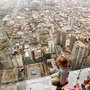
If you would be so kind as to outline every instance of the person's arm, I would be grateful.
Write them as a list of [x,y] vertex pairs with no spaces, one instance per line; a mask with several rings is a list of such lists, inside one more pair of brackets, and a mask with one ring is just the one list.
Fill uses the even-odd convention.
[[61,78],[61,73],[59,69],[58,73],[58,77]]

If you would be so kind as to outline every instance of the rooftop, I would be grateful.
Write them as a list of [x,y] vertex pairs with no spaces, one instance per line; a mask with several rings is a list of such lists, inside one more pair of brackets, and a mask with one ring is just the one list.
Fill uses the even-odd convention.
[[[45,76],[47,77],[43,77],[35,79],[28,80],[20,82],[14,83],[13,85],[13,83],[8,85],[4,85],[0,86],[0,90],[12,90],[7,88],[13,88],[13,90],[38,90],[36,89],[43,90],[55,90],[56,87],[51,84],[51,77],[49,76]],[[72,71],[70,72],[68,80],[69,80],[68,86],[69,86],[73,87],[76,83],[76,79],[80,71],[81,70],[74,70],[76,71]],[[90,68],[84,68],[86,69],[82,69],[79,80],[77,81],[81,84],[82,81],[87,78],[88,71],[90,71]]]

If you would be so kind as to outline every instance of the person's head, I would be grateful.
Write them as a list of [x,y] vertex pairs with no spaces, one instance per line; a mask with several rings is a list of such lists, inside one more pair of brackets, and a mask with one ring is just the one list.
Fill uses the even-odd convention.
[[67,59],[63,56],[58,56],[55,63],[56,63],[56,66],[60,66],[61,68],[65,68],[69,66],[69,63]]

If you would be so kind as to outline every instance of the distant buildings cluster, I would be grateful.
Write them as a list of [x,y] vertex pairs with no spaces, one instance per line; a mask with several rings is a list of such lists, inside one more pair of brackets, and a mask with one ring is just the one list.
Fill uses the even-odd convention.
[[[47,1],[48,0],[43,1],[37,0],[39,1],[33,0],[35,1],[29,0],[17,0],[19,2],[16,2],[16,0],[14,2],[6,2],[4,6],[3,3],[4,1],[1,0],[2,4],[0,6],[0,11],[4,14],[3,18],[1,14],[0,15],[0,43],[0,68],[2,72],[1,78],[7,73],[8,73],[7,69],[10,69],[17,68],[19,73],[15,76],[22,76],[23,79],[29,78],[29,79],[33,78],[33,75],[36,75],[36,77],[39,77],[51,74],[51,73],[55,72],[56,67],[54,66],[54,62],[56,57],[61,54],[63,54],[69,59],[71,64],[72,64],[73,69],[76,69],[81,67],[82,61],[87,50],[87,48],[90,42],[90,8],[86,7],[82,7],[89,3],[84,3],[84,1],[79,2],[78,0],[53,0],[53,3],[51,0]],[[90,61],[90,53],[87,57],[86,65],[89,66],[90,64],[89,59]],[[3,81],[7,76],[2,79],[2,83],[4,82]],[[7,70],[4,73],[3,70]],[[8,11],[4,12],[2,12],[6,10]],[[21,69],[21,73],[20,71],[19,69]],[[10,76],[9,73],[8,76]],[[86,1],[89,2],[88,0]],[[13,11],[12,13],[10,12]],[[38,72],[35,71],[37,70]],[[31,78],[29,77],[32,76]],[[15,2],[15,6],[14,3]]]

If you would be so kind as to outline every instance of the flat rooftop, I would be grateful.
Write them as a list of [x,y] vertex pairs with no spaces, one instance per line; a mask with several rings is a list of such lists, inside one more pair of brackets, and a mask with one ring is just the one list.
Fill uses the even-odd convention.
[[[55,90],[56,87],[51,84],[51,76],[45,76],[47,77],[43,77],[35,79],[27,80],[20,82],[14,83],[16,84],[10,83],[12,84],[4,85],[0,86],[0,90]],[[74,70],[76,71],[72,71],[70,72],[68,80],[69,80],[68,86],[72,86],[73,87],[76,83],[76,79],[78,75],[80,70]],[[90,71],[90,68],[84,68],[86,69],[82,69],[80,76],[79,83],[80,83],[85,79],[87,78],[88,71]],[[14,88],[12,89],[7,89],[9,88]]]

